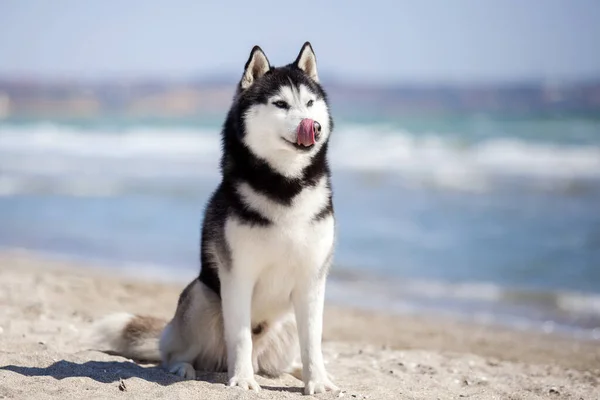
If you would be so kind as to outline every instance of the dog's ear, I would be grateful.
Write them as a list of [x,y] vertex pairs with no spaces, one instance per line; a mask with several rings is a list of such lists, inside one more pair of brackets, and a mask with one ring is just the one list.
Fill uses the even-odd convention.
[[306,42],[303,46],[297,58],[294,63],[294,65],[306,73],[312,79],[317,82],[319,81],[317,69],[316,58],[315,54],[310,43],[311,42]]
[[255,81],[261,77],[271,69],[270,64],[265,54],[259,46],[254,46],[250,54],[248,61],[246,62],[245,69],[240,85],[242,89],[246,89],[250,87]]

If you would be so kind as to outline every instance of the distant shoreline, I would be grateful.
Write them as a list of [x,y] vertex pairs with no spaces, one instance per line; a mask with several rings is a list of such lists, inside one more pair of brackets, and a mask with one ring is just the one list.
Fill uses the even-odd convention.
[[[33,80],[0,78],[0,118],[87,118],[103,116],[182,118],[197,116],[203,114],[224,113],[229,107],[237,81],[233,79],[212,82],[204,80],[165,81],[161,79],[95,82]],[[397,84],[383,85],[329,82],[324,81],[333,107],[341,112],[348,110],[350,114],[376,114],[389,116],[466,113],[533,114],[559,115],[563,113],[600,113],[600,78],[596,80],[558,84],[548,84],[537,82],[526,82],[506,84],[439,84],[423,85]]]

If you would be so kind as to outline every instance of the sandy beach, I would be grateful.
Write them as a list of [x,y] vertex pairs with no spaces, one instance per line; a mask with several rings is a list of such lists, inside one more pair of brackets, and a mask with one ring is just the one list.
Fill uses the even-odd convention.
[[[154,398],[177,399],[277,399],[302,398],[302,383],[290,376],[274,379],[258,378],[263,390],[258,394],[225,387],[225,374],[202,373],[197,381],[182,381],[153,365],[140,365],[121,357],[109,355],[92,349],[87,338],[91,324],[100,317],[113,312],[124,311],[170,318],[183,285],[134,280],[131,276],[111,276],[104,270],[69,262],[50,260],[25,252],[12,251],[0,254],[0,398],[17,399],[147,399]],[[324,348],[329,371],[343,392],[319,395],[314,398],[387,399],[600,399],[600,343],[531,332],[519,332],[488,326],[475,326],[432,316],[394,316],[351,309],[328,304],[325,317]]]

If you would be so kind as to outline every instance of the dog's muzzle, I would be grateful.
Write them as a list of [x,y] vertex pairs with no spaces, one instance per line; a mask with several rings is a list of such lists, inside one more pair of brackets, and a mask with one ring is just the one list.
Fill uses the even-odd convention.
[[297,134],[297,144],[304,146],[309,147],[315,144],[320,139],[321,135],[321,126],[318,122],[308,118],[301,121],[298,127]]

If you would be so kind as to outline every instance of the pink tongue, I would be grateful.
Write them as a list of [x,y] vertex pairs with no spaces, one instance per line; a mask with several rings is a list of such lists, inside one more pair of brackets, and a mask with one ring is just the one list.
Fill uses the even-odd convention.
[[315,144],[314,123],[313,119],[303,119],[300,123],[298,127],[297,138],[297,144],[306,146],[310,146]]

